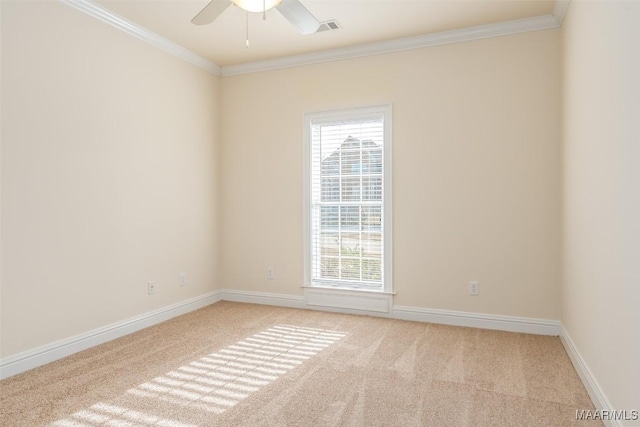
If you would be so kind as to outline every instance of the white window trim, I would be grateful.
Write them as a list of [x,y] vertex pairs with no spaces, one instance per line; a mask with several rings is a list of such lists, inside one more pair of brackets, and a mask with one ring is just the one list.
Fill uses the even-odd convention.
[[[342,294],[346,291],[361,293],[375,293],[393,295],[392,228],[393,228],[392,211],[392,105],[383,105],[304,114],[303,121],[303,213],[303,228],[304,280],[305,295],[313,295],[309,290],[319,290],[334,291],[338,294]],[[380,290],[343,286],[322,286],[313,284],[311,278],[312,255],[311,250],[312,233],[311,226],[311,160],[311,122],[340,120],[346,116],[350,118],[366,117],[374,114],[378,115],[382,114],[384,118],[384,149],[383,175],[384,243],[384,264],[383,286]]]

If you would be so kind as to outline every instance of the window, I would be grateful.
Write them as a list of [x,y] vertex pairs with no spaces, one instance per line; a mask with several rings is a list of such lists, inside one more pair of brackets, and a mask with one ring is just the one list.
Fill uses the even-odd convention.
[[391,106],[383,106],[305,115],[305,285],[391,292],[391,137]]

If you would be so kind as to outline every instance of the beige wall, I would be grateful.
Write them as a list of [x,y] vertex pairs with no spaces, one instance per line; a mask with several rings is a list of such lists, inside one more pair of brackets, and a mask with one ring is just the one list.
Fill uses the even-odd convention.
[[[219,79],[59,2],[2,2],[2,332],[2,358],[138,315],[214,290],[216,286],[218,209],[217,126]],[[148,280],[156,280],[157,294],[148,297],[146,286]],[[178,288],[178,273],[188,272],[189,285]]]
[[[222,265],[222,282],[224,288],[300,295],[303,278],[302,239],[302,115],[307,112],[391,103],[393,107],[394,286],[397,293],[394,303],[400,305],[552,319],[560,318],[561,155],[560,98],[560,31],[548,30],[350,60],[226,78],[222,82]],[[467,296],[467,281],[480,280],[480,297]],[[266,280],[267,266],[275,267],[275,280]]]
[[640,409],[640,216],[640,87],[640,57],[638,47],[640,36],[640,2],[586,2],[573,0],[570,5],[563,28],[564,46],[564,147],[565,166],[564,251],[563,324],[612,405],[616,409]]

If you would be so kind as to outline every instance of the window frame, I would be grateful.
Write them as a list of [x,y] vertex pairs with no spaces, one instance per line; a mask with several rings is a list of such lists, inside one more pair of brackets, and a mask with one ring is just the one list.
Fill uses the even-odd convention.
[[[307,113],[303,117],[303,219],[304,287],[313,288],[324,288],[353,291],[384,293],[393,293],[392,254],[392,199],[392,104]],[[383,237],[383,271],[382,284],[381,288],[367,287],[358,287],[358,285],[337,282],[333,283],[314,283],[312,279],[313,251],[311,246],[313,241],[312,218],[312,176],[313,170],[312,159],[313,155],[312,144],[312,125],[324,122],[348,121],[383,116],[383,136],[384,140],[382,174],[383,178],[382,187],[382,199],[383,219],[382,223]]]

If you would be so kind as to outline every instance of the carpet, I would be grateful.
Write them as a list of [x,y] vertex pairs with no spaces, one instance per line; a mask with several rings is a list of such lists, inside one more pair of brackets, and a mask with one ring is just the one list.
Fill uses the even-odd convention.
[[223,301],[21,374],[0,382],[0,424],[9,427],[165,426],[170,427],[223,426],[603,426],[599,420],[576,420],[576,411],[594,408],[558,337],[543,336],[285,308],[227,302]]

